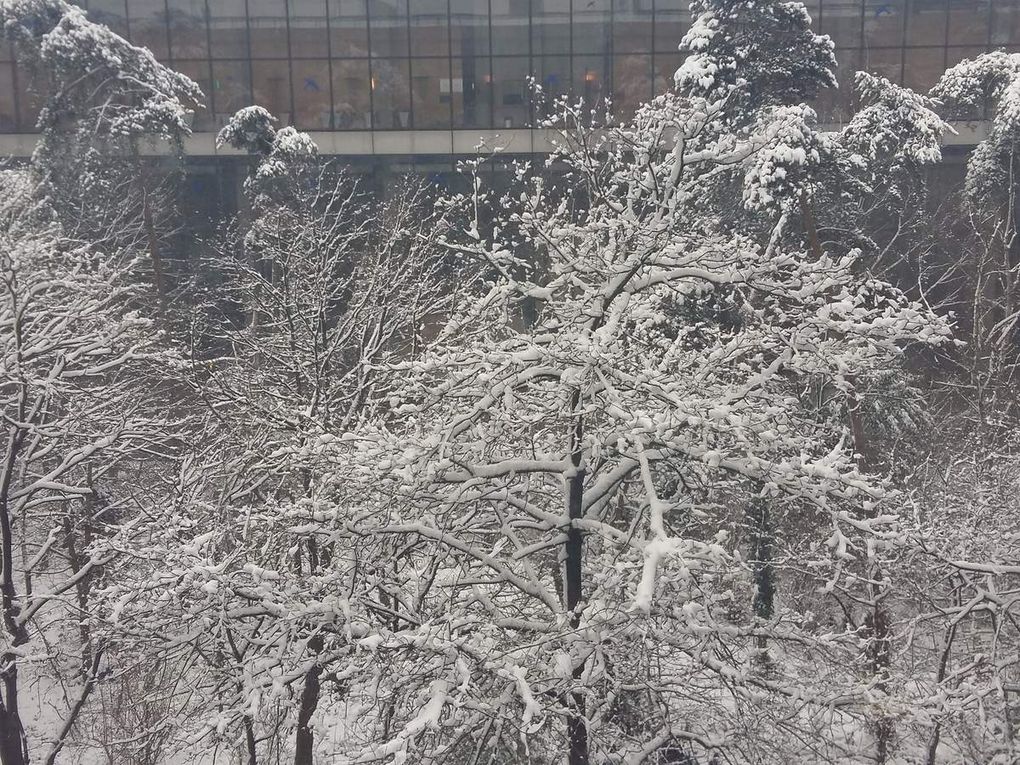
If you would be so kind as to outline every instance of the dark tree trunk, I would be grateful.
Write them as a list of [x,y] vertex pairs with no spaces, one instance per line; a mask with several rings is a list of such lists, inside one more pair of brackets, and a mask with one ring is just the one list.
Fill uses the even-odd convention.
[[15,656],[8,653],[0,657],[0,674],[3,684],[3,698],[0,704],[0,765],[28,765],[28,751],[18,705],[18,671]]
[[[774,533],[770,509],[766,499],[758,497],[752,500],[748,510],[748,519],[751,530],[750,547],[750,560],[752,565],[755,588],[752,605],[755,616],[766,621],[772,618],[774,613],[775,577],[773,558]],[[757,641],[758,648],[764,649],[766,644],[765,636],[758,636]]]
[[[320,678],[322,670],[321,666],[317,662],[306,673],[299,706],[295,744],[295,754],[294,765],[313,765],[314,741],[313,733],[309,725],[318,704],[320,692]],[[321,651],[323,643],[321,638],[316,637],[309,640],[309,647],[317,654]]]
[[[571,627],[575,629],[580,625],[580,608],[583,596],[582,581],[583,537],[581,529],[574,525],[574,521],[581,519],[583,514],[583,495],[585,471],[582,465],[581,441],[583,433],[579,410],[579,395],[575,392],[572,408],[577,418],[572,435],[572,458],[574,473],[569,480],[568,513],[571,524],[567,531],[564,566],[564,599]],[[590,765],[585,710],[585,700],[582,692],[572,690],[568,702],[569,710],[567,723],[568,737],[568,765]],[[583,672],[583,662],[573,670],[574,679],[578,680]]]

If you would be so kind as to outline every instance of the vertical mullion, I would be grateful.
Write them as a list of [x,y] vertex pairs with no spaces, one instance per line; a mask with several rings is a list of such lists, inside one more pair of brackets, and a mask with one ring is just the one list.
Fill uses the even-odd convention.
[[[411,56],[411,36],[410,13],[410,0],[405,0],[404,4],[405,8],[405,22],[407,57],[408,86],[409,126],[399,126],[403,129],[415,129],[416,123],[414,88],[413,64]],[[399,115],[399,108],[397,111]]]
[[322,0],[325,16],[327,39],[327,69],[329,80],[329,107],[330,111],[329,122],[329,128],[332,132],[336,130],[335,111],[335,105],[333,60],[331,25],[330,0]]
[[[451,0],[447,0],[446,5],[446,20],[448,40],[447,41],[447,55],[449,86],[450,91],[448,109],[448,124],[451,131],[451,149],[453,139],[452,132],[454,128],[454,107],[453,74],[453,63],[452,40],[453,34],[452,19]],[[462,110],[464,99],[464,90],[463,86],[464,74],[462,65],[461,76],[461,88]]]
[[376,113],[374,99],[375,84],[374,69],[374,60],[372,52],[371,11],[371,0],[366,0],[365,4],[366,16],[366,28],[368,60],[369,64],[370,88],[370,121],[369,129],[374,131],[376,128]]

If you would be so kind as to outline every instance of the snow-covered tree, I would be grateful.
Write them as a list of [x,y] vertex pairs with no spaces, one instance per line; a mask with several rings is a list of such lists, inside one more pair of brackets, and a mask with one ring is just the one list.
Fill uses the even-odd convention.
[[[448,246],[485,264],[488,269],[423,359],[405,364],[406,380],[387,415],[335,448],[357,464],[379,508],[358,521],[357,529],[443,551],[443,589],[421,598],[413,581],[399,597],[403,628],[380,634],[375,650],[397,665],[389,682],[407,726],[386,744],[365,747],[363,759],[396,753],[436,762],[465,751],[474,740],[482,753],[513,747],[518,735],[533,757],[552,758],[562,742],[571,763],[637,761],[687,740],[704,750],[734,749],[748,759],[796,759],[805,755],[781,729],[816,724],[814,745],[841,759],[833,729],[841,714],[876,713],[864,702],[873,680],[853,676],[857,637],[834,634],[788,600],[772,620],[756,619],[739,594],[748,582],[729,536],[732,507],[762,496],[822,535],[813,543],[787,537],[797,575],[826,588],[861,585],[849,562],[868,558],[895,519],[879,510],[883,488],[858,470],[848,429],[813,403],[852,388],[853,377],[890,365],[904,344],[940,342],[947,330],[924,309],[862,272],[854,252],[840,257],[786,245],[792,214],[777,204],[764,242],[735,234],[702,201],[716,177],[741,172],[749,205],[773,198],[774,167],[819,161],[805,144],[801,110],[780,108],[735,134],[720,117],[730,103],[672,93],[640,109],[634,123],[599,135],[583,128],[583,117],[565,105],[555,184],[520,169],[520,187],[505,196],[487,194],[479,182],[464,203],[476,217]],[[755,670],[755,647],[763,637],[783,647],[784,660],[765,674]],[[811,651],[830,655],[826,674],[806,667]],[[425,662],[430,669],[408,688],[407,672]],[[520,318],[525,303],[536,305],[530,322]]]
[[[91,593],[113,554],[92,548],[101,536],[118,545],[131,537],[132,520],[147,500],[137,486],[155,473],[150,461],[168,450],[169,427],[157,413],[164,359],[156,347],[150,322],[131,312],[130,263],[97,256],[89,247],[65,238],[45,207],[34,198],[34,184],[26,171],[4,171],[0,176],[0,408],[5,447],[0,472],[0,603],[3,619],[0,671],[4,691],[0,700],[0,761],[5,765],[24,765],[31,755],[53,763],[104,670],[105,645],[89,629],[94,606]],[[63,680],[69,685],[62,703],[25,713],[25,683],[40,683],[55,703]]]
[[32,76],[32,86],[44,99],[37,125],[41,136],[32,160],[41,191],[68,234],[106,251],[130,248],[143,252],[149,262],[148,277],[163,308],[170,288],[166,253],[170,236],[179,224],[173,212],[176,174],[141,156],[145,147],[158,145],[179,157],[182,139],[190,133],[190,117],[203,95],[193,80],[156,61],[151,51],[133,45],[103,25],[88,20],[83,9],[61,0],[5,0],[0,6],[0,33],[10,42]]
[[[442,219],[428,210],[423,189],[413,185],[384,203],[369,198],[349,176],[320,161],[309,137],[290,128],[276,130],[267,111],[254,107],[240,111],[220,136],[251,151],[255,160],[246,187],[250,209],[223,232],[210,261],[205,306],[195,328],[192,385],[208,412],[208,427],[181,477],[179,498],[172,511],[151,520],[149,546],[117,572],[103,596],[117,611],[107,628],[141,664],[152,655],[175,667],[201,666],[187,671],[201,690],[200,697],[178,706],[174,717],[178,740],[190,733],[200,749],[216,742],[237,747],[249,763],[273,751],[288,753],[298,765],[311,765],[317,747],[335,744],[323,730],[320,704],[343,702],[343,666],[359,634],[343,621],[356,613],[372,623],[390,619],[382,580],[394,548],[309,534],[305,515],[342,526],[358,512],[314,444],[325,433],[344,432],[389,399],[385,359],[416,353],[444,308],[451,257],[435,243]],[[196,631],[181,615],[202,624]]]

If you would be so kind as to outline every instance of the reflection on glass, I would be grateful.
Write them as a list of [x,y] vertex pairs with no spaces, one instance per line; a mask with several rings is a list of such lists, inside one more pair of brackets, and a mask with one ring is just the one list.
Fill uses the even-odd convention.
[[492,49],[494,54],[525,55],[529,52],[529,5],[528,0],[490,0],[490,5],[492,17]]
[[642,3],[637,0],[620,4],[620,0],[616,0],[615,4],[612,35],[613,39],[613,49],[615,53],[646,52],[652,51],[653,15],[652,4],[651,0],[646,0]]
[[328,0],[331,53],[332,57],[368,57],[368,31],[367,10],[365,0]]
[[213,77],[212,88],[212,95],[215,112],[215,121],[218,126],[223,126],[236,111],[252,103],[251,87],[248,61],[213,61],[212,68]]
[[948,33],[947,41],[950,45],[969,44],[984,45],[988,42],[989,28],[990,6],[989,0],[954,0],[949,4]]
[[821,11],[821,19],[820,28],[821,32],[830,36],[838,48],[847,47],[855,47],[861,45],[862,25],[862,5],[861,0],[823,0]]
[[613,87],[612,108],[614,121],[618,122],[632,118],[637,108],[652,97],[652,59],[649,55],[628,54],[615,56],[613,60]]
[[198,84],[204,95],[204,106],[196,110],[192,123],[192,128],[197,131],[210,131],[216,128],[214,117],[209,106],[212,85],[209,60],[174,60],[175,69],[190,78]]
[[571,101],[583,103],[587,119],[593,124],[605,124],[607,114],[606,101],[612,85],[612,73],[610,56],[574,56],[571,69],[572,73]]
[[864,50],[862,64],[864,69],[872,73],[883,77],[897,84],[901,84],[902,74],[902,48],[877,48],[869,50]]
[[367,60],[334,60],[332,64],[333,115],[334,127],[339,130],[363,130],[371,127],[371,106],[369,64]]
[[563,55],[569,53],[571,42],[570,15],[570,0],[533,0],[532,5],[531,34],[533,55]]
[[454,128],[489,128],[492,123],[492,79],[488,57],[465,56],[453,59],[453,65],[450,97],[451,101]]
[[328,24],[326,16],[326,0],[288,0],[290,45],[291,55],[296,58],[325,58],[329,56]]
[[475,54],[484,54],[489,52],[489,22],[488,3],[475,0],[451,0],[450,5],[451,40],[452,54],[455,57],[462,55],[468,57]]
[[556,102],[571,91],[571,76],[570,59],[566,56],[544,56],[532,58],[532,69],[535,82],[537,88],[533,95],[534,107],[534,119],[536,123],[540,120],[550,117],[557,111]]
[[612,24],[612,0],[586,0],[575,4],[573,11],[573,53],[607,53],[612,50],[611,46]]
[[830,88],[822,89],[812,106],[815,110],[820,123],[840,125],[845,124],[853,115],[855,107],[855,94],[853,84],[855,73],[861,69],[859,50],[838,49],[836,53],[839,88]]
[[248,33],[245,0],[214,0],[210,4],[210,17],[211,57],[216,58],[246,58],[248,54]]
[[15,107],[14,66],[10,63],[0,63],[0,132],[15,132],[17,128],[17,116]]
[[653,62],[653,95],[659,95],[672,91],[675,86],[675,76],[676,72],[684,60],[684,56],[678,52],[668,54],[656,53]]
[[272,113],[278,120],[280,127],[292,124],[290,77],[288,61],[252,61],[252,81],[253,103],[262,106]]
[[370,48],[372,56],[408,56],[408,46],[407,11],[406,0],[369,0],[368,5],[369,14]]
[[447,55],[449,48],[449,33],[447,13],[447,0],[414,0],[410,4],[410,14],[411,56],[428,56]]
[[904,51],[904,85],[922,93],[926,92],[935,85],[945,69],[945,47],[926,47],[924,48],[909,48]]
[[[445,58],[414,58],[411,64],[412,82],[412,103],[413,125],[417,129],[440,128],[449,128],[451,121],[450,110],[454,85],[450,72],[449,59]],[[462,80],[457,86],[462,90]]]
[[1000,45],[1012,43],[1020,40],[1020,4],[1013,0],[992,0],[991,45]]
[[530,90],[529,83],[530,73],[528,57],[494,57],[492,63],[494,128],[520,128],[530,124]]
[[944,44],[946,32],[946,0],[909,0],[908,11],[906,18],[906,45],[940,45]]
[[130,11],[130,26],[131,40],[134,44],[145,47],[152,51],[157,58],[164,60],[169,56],[167,29],[167,8],[164,0],[131,0]]
[[332,110],[330,68],[328,60],[294,60],[291,65],[292,89],[294,104],[294,124],[300,128],[314,130],[327,130],[331,128],[331,114]]
[[203,58],[208,56],[208,39],[206,25],[206,8],[204,0],[168,0],[167,7],[169,13],[171,49],[174,58]]
[[898,46],[902,44],[903,34],[904,0],[866,0],[864,10],[864,46]]
[[690,16],[688,0],[655,0],[654,43],[655,51],[670,53],[676,52],[684,35],[690,27]]
[[371,80],[373,103],[373,127],[385,129],[393,128],[400,129],[407,129],[411,127],[410,116],[410,79],[407,59],[377,59],[372,61]]
[[25,67],[16,65],[15,75],[16,83],[16,94],[18,110],[18,132],[31,132],[37,129],[37,123],[43,100],[39,94],[42,83],[36,83],[34,77]]
[[287,19],[286,14],[287,4],[278,0],[247,0],[251,54],[252,58],[274,58],[287,56]]
[[125,0],[91,0],[88,4],[88,18],[97,23],[103,24],[119,35],[127,37],[127,23],[125,9]]

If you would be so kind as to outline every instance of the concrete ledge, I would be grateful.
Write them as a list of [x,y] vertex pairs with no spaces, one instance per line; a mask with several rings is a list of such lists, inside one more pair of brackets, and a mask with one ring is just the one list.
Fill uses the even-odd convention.
[[[325,156],[350,156],[441,155],[474,156],[481,147],[491,150],[497,147],[506,154],[547,154],[556,136],[554,131],[543,129],[506,129],[502,130],[437,130],[321,132],[309,132]],[[215,133],[195,133],[185,140],[185,149],[188,156],[197,158],[240,155],[236,149],[215,146]],[[944,146],[974,146],[988,135],[988,122],[959,122],[951,124],[956,132],[945,137]],[[37,139],[34,134],[0,134],[0,156],[27,157],[33,153]],[[166,153],[165,145],[154,144],[143,148],[144,155],[158,156]],[[835,132],[841,126],[822,126]]]

